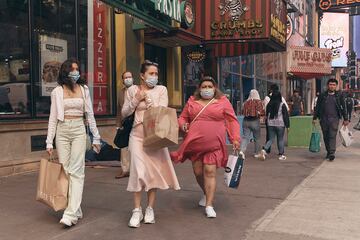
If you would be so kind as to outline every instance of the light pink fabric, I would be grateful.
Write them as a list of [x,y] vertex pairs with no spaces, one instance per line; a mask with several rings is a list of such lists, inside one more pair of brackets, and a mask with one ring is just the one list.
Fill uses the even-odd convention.
[[138,89],[137,85],[129,88],[126,94],[124,105],[122,109],[122,115],[125,117],[131,115],[136,108],[134,124],[129,141],[129,149],[131,162],[130,167],[130,175],[127,190],[131,192],[138,192],[143,190],[148,191],[152,189],[165,189],[172,188],[178,191],[180,188],[170,156],[167,147],[159,150],[150,150],[143,147],[143,117],[146,109],[152,106],[163,106],[167,107],[168,103],[168,96],[166,87],[162,86],[158,86],[146,92],[146,101],[142,101],[140,102],[135,99],[135,94]]
[[[240,141],[240,127],[232,106],[227,98],[224,96],[215,102],[209,105],[190,126],[189,131],[186,136],[178,151],[172,152],[171,157],[174,162],[183,162],[187,159],[194,161],[201,160],[204,164],[215,165],[218,167],[225,167],[227,162],[226,138],[226,132],[227,130],[230,141]],[[179,124],[180,128],[186,123],[190,123],[201,110],[204,107],[199,103],[195,101],[194,97],[191,96],[179,118]]]

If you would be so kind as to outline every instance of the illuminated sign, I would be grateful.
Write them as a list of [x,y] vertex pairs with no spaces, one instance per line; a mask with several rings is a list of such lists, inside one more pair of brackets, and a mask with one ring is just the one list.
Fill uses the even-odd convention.
[[325,12],[320,27],[320,48],[327,48],[332,50],[332,67],[347,67],[347,58],[346,53],[349,49],[349,14],[345,13],[331,13]]
[[324,11],[331,9],[337,8],[341,8],[350,7],[360,6],[360,0],[320,0],[319,3],[319,7]]
[[181,5],[179,0],[157,0],[155,4],[155,9],[166,15],[167,15],[176,21],[181,22]]
[[264,26],[262,21],[260,20],[238,20],[234,21],[230,20],[231,21],[215,21],[211,23],[211,37],[232,37],[236,36],[240,37],[247,36],[257,36],[262,34],[264,30]]
[[271,15],[271,36],[273,37],[280,42],[280,43],[285,44],[286,40],[286,35],[287,37],[286,30],[286,25],[276,16],[272,14]]

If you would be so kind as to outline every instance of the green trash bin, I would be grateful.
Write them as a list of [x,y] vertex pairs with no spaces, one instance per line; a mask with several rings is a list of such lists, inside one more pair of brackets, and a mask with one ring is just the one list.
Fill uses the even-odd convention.
[[290,147],[301,147],[308,148],[309,146],[310,141],[313,128],[312,121],[313,117],[311,116],[293,116],[295,117],[290,117],[290,130],[288,133],[288,142],[287,146]]

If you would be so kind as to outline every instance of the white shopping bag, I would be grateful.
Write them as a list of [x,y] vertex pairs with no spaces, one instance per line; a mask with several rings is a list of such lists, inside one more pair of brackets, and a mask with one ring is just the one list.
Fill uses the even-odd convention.
[[231,188],[237,188],[239,185],[241,177],[243,170],[244,163],[244,159],[242,154],[238,155],[233,154],[235,155],[229,155],[227,165],[225,169],[224,178],[226,186],[230,187]]
[[353,140],[353,135],[351,131],[349,130],[347,126],[342,126],[339,132],[340,134],[340,136],[343,146],[348,147],[352,144]]

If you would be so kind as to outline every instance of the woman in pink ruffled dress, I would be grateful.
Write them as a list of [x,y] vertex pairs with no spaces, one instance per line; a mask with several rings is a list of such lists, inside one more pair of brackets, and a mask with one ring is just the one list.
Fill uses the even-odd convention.
[[216,174],[217,168],[226,167],[228,156],[226,146],[226,131],[228,134],[229,138],[233,145],[234,150],[239,150],[240,146],[240,127],[232,106],[228,99],[221,93],[212,77],[204,77],[201,81],[196,92],[188,101],[179,118],[179,126],[182,131],[186,133],[185,138],[178,151],[170,153],[174,162],[183,162],[187,159],[192,160],[193,169],[197,182],[205,194],[200,201],[198,205],[206,207],[205,212],[207,217],[212,218],[216,217],[216,213],[213,207],[213,201],[216,188]]

